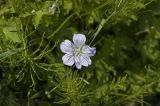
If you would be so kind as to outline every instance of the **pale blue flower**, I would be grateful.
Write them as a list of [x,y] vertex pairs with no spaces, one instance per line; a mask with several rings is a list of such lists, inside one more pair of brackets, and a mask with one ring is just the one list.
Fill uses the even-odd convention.
[[86,39],[85,35],[81,34],[74,34],[73,39],[73,43],[69,40],[65,40],[65,41],[61,43],[60,48],[63,53],[65,53],[65,54],[62,58],[64,64],[68,66],[71,66],[75,64],[75,67],[76,65],[77,69],[81,69],[83,67],[81,66],[86,66],[86,67],[90,65],[91,65],[91,61],[90,57],[95,55],[96,51],[96,48],[94,47],[89,47],[89,46],[85,44],[86,40]]

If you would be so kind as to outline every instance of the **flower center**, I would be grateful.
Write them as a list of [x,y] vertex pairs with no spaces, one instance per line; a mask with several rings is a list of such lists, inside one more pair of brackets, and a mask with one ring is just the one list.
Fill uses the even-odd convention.
[[82,47],[75,47],[74,50],[74,54],[77,56],[84,54],[83,53]]

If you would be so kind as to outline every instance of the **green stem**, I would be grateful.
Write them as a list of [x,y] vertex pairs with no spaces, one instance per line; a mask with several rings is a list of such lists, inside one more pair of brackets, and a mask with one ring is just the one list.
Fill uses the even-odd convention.
[[95,8],[88,12],[81,14],[80,17],[84,16],[93,12],[102,8],[111,2],[106,1],[106,2],[99,6]]
[[96,32],[95,34],[94,32],[93,38],[89,45],[91,45],[97,36],[100,32],[106,22],[108,22],[111,18],[112,17],[117,13],[116,10],[106,19],[102,19],[100,23]]
[[67,17],[61,25],[47,38],[49,39],[55,35],[58,31],[60,31],[61,28],[69,21],[72,16],[74,16],[74,14],[71,14],[71,15]]
[[91,45],[97,36],[100,32],[104,25],[106,23],[114,16],[119,12],[117,11],[119,11],[123,8],[120,7],[122,3],[123,0],[119,0],[121,1],[118,3],[117,7],[107,19],[102,19],[100,23],[96,32],[94,33],[93,38],[89,45]]

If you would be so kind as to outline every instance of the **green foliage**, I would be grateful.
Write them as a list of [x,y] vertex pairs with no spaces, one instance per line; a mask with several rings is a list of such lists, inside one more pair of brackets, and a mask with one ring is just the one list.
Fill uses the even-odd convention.
[[[156,104],[151,104],[146,99],[160,93],[160,68],[159,64],[160,50],[160,19],[160,1],[158,0],[77,0],[1,0],[0,3],[0,106],[81,106],[152,106],[156,106]],[[66,39],[72,39],[73,33],[82,33],[86,35],[88,44],[97,48],[97,53],[92,59],[92,65],[78,70],[74,66],[70,67],[64,66],[61,59],[63,54],[61,52],[59,48],[61,42]]]

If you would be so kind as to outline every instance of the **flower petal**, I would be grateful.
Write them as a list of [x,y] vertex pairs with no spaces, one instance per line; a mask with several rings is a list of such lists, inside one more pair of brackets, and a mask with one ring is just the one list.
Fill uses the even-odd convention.
[[81,46],[85,44],[86,40],[86,39],[85,35],[81,34],[74,34],[73,39],[74,44],[77,46]]
[[73,54],[73,45],[71,41],[67,40],[65,40],[65,41],[61,43],[60,48],[63,53],[72,54]]
[[75,64],[77,68],[77,69],[81,69],[82,65],[80,59],[81,58],[77,56],[76,58],[75,56]]
[[81,63],[82,65],[87,67],[88,66],[91,64],[91,60],[89,56],[87,55],[83,55],[80,57]]
[[72,66],[74,63],[74,56],[69,54],[65,54],[62,58],[63,62],[65,65]]
[[88,54],[90,56],[94,56],[96,52],[96,48],[94,47],[89,47],[88,45],[84,45],[86,46],[83,46],[82,51],[83,49],[83,52]]

